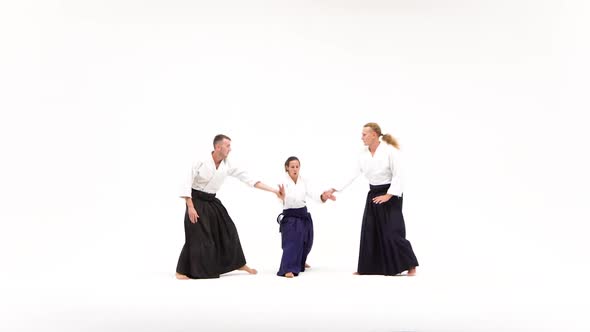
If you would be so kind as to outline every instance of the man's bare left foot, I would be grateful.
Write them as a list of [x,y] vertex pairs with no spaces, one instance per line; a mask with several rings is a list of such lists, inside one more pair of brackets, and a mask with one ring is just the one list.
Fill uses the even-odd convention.
[[245,271],[248,272],[248,273],[253,275],[257,274],[257,270],[249,267],[246,265],[245,265],[241,267],[237,270]]

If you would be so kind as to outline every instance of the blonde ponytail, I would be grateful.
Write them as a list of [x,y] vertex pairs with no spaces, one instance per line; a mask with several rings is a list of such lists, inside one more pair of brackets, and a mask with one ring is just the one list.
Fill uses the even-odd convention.
[[384,141],[389,144],[393,146],[397,149],[399,150],[400,148],[398,141],[391,134],[387,134],[383,135],[380,127],[377,123],[371,122],[366,124],[365,123],[364,127],[368,127],[372,129],[378,136],[382,137],[382,141]]
[[384,134],[386,135],[382,135],[382,140],[389,144],[393,146],[397,149],[399,150],[400,149],[398,141],[391,135],[389,134]]

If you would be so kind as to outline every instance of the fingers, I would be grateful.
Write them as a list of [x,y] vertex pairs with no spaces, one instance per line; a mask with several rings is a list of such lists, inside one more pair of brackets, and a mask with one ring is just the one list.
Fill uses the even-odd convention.
[[335,201],[336,199],[336,195],[335,197],[334,192],[336,192],[336,190],[332,188],[333,189],[330,189],[326,191],[327,197],[329,199]]
[[277,193],[276,194],[279,199],[284,199],[285,195],[285,190],[284,185],[280,184],[278,186],[279,189]]
[[378,196],[372,199],[373,203],[377,204],[381,204],[387,202],[390,198],[392,196],[386,195],[380,195],[382,196]]
[[283,199],[285,195],[285,190],[284,185],[280,184],[278,186],[279,189],[277,193],[276,194],[278,198]]
[[190,222],[194,224],[198,221],[199,216],[195,209],[193,209],[189,210],[189,214],[188,212]]
[[322,193],[321,197],[323,201],[331,200],[334,201],[336,200],[336,196],[334,196],[332,192],[329,190],[327,190]]

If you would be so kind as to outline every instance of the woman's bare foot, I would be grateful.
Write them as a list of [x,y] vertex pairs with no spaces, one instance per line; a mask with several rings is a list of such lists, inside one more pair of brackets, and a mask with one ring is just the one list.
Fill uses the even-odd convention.
[[191,279],[188,276],[181,274],[177,272],[176,273],[176,278],[180,280],[186,280]]
[[246,265],[245,265],[241,267],[237,270],[245,271],[248,272],[248,273],[253,275],[257,274],[257,270],[249,267]]
[[353,275],[361,275],[357,272],[354,272]]
[[295,275],[291,272],[287,272],[284,276],[287,278],[293,278],[294,276]]
[[415,276],[416,274],[416,267],[413,267],[409,269],[407,275],[408,276]]
[[305,268],[311,268],[311,266],[309,264],[305,263]]

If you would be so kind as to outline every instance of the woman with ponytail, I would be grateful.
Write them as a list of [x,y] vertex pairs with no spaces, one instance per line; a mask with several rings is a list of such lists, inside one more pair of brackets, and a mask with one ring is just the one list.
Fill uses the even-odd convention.
[[349,185],[362,173],[369,180],[370,188],[366,201],[362,224],[358,265],[356,274],[381,275],[396,275],[406,271],[409,276],[415,275],[418,262],[410,243],[406,238],[405,224],[402,212],[403,193],[401,176],[399,144],[395,138],[389,134],[383,135],[380,126],[376,123],[366,123],[362,131],[362,140],[366,147],[361,154],[354,175],[341,186],[326,192],[331,193],[344,190]]

